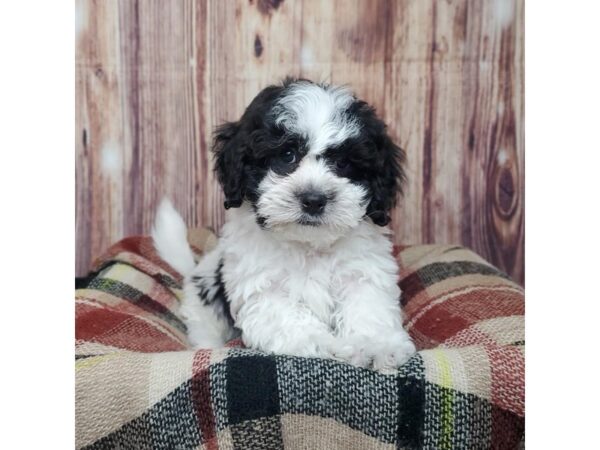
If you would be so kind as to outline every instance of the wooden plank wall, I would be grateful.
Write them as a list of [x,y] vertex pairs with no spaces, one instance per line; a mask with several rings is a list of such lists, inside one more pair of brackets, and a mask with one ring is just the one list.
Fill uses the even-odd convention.
[[457,243],[469,246],[518,280],[524,283],[524,201],[523,0],[171,0],[76,0],[76,210],[77,274],[86,273],[92,260],[111,243],[126,235],[149,233],[157,203],[166,193],[182,213],[190,226],[220,227],[224,218],[221,193],[213,175],[209,148],[212,129],[222,121],[236,119],[261,87],[291,75],[351,85],[357,94],[376,106],[398,143],[407,150],[409,182],[406,196],[394,213],[393,227],[397,243]]

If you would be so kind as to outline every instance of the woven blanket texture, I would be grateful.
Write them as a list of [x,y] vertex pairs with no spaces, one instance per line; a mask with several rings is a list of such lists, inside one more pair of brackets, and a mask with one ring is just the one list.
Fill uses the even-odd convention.
[[[94,449],[461,449],[510,449],[523,447],[524,425],[524,289],[474,253],[462,247],[430,245],[396,247],[406,327],[420,351],[398,370],[382,373],[336,361],[266,354],[245,348],[238,339],[217,350],[189,350],[184,324],[178,315],[182,278],[157,256],[149,237],[129,237],[115,244],[96,262],[89,276],[76,282],[76,447]],[[208,230],[190,229],[189,240],[198,255],[217,244],[215,236]]]

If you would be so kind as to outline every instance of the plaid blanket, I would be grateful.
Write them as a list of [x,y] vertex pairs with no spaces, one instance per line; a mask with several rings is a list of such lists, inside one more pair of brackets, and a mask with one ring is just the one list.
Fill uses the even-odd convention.
[[[177,314],[182,278],[157,257],[149,237],[128,237],[115,245],[98,261],[89,277],[77,280],[76,301],[76,444],[78,448],[119,449],[382,449],[409,448],[444,449],[517,448],[523,446],[524,426],[524,301],[522,288],[471,251],[455,246],[410,246],[397,248],[407,328],[420,351],[400,370],[381,373],[335,361],[263,354],[243,347],[240,341],[232,341],[223,349],[191,351],[186,341],[185,326]],[[217,239],[207,230],[190,230],[190,242],[198,254],[214,245]]]

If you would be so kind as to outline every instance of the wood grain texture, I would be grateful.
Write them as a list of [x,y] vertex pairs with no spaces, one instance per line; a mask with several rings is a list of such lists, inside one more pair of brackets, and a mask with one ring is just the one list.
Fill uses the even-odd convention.
[[523,0],[238,0],[181,0],[166,2],[158,0],[77,0],[76,120],[77,274],[84,274],[103,249],[122,236],[149,232],[157,203],[163,195],[169,195],[190,226],[221,227],[224,217],[221,194],[212,171],[210,144],[212,129],[223,121],[237,119],[260,88],[290,75],[350,85],[357,94],[374,105],[389,126],[391,135],[407,151],[409,180],[406,195],[394,213],[392,225],[397,243],[454,243],[467,245],[524,284],[524,207]]

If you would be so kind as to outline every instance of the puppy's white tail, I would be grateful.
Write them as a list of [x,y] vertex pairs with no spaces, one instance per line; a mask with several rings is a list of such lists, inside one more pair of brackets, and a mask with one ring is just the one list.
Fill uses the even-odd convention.
[[170,201],[165,197],[162,201],[158,209],[152,233],[153,243],[160,257],[183,276],[187,276],[193,271],[195,264],[193,254],[187,240],[187,228],[181,216],[175,209]]

